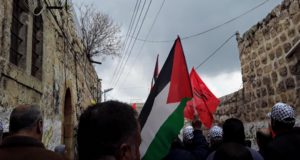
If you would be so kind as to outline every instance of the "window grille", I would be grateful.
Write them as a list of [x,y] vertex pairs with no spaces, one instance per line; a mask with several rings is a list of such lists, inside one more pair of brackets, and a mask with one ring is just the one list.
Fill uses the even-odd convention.
[[26,38],[25,34],[21,33],[22,30],[23,32],[22,28],[26,27],[24,23],[20,21],[22,13],[26,12],[24,8],[19,0],[14,0],[13,3],[13,14],[12,19],[11,34],[11,38],[10,57],[10,62],[16,65],[18,65],[20,64],[20,60],[25,57],[26,50],[26,46],[25,48],[23,47],[22,49],[21,45],[26,43],[25,38]]
[[37,16],[35,16],[33,17],[33,21],[32,40],[32,62],[31,71],[31,75],[36,77],[40,79],[42,78],[42,65],[43,47],[43,20],[41,15]]

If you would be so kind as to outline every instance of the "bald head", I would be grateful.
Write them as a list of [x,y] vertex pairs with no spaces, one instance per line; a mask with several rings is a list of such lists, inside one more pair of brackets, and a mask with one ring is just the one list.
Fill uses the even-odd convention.
[[40,120],[41,121],[43,120],[42,115],[38,105],[19,105],[13,110],[10,116],[9,129],[10,133],[14,134],[24,130],[30,130],[34,128]]

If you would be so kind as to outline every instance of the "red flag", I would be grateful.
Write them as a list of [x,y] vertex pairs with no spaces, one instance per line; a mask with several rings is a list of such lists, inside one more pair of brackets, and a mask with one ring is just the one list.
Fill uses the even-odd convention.
[[212,124],[213,120],[213,115],[216,110],[217,106],[219,105],[220,101],[209,89],[202,80],[197,73],[194,68],[193,68],[190,74],[190,77],[193,90],[193,99],[187,103],[187,105],[184,113],[186,118],[191,119],[193,119],[193,113],[197,112],[201,121],[206,128],[210,128]]
[[154,71],[152,80],[151,85],[151,89],[153,87],[155,82],[157,79],[159,72],[159,68],[158,63],[159,55],[157,55],[156,63]]
[[135,111],[136,110],[136,106],[137,107],[135,102],[134,104],[133,102],[132,107]]

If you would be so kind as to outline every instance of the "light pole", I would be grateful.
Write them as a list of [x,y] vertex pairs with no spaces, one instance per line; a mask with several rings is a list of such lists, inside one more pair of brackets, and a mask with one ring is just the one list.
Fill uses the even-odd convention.
[[106,100],[106,93],[112,90],[113,90],[113,88],[110,88],[106,89],[102,92],[104,96],[104,103]]

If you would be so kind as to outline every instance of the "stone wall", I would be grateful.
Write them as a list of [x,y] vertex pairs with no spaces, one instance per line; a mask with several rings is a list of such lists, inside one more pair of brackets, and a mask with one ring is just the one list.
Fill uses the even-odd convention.
[[[72,12],[65,9],[61,10],[51,10],[46,9],[42,14],[43,22],[43,46],[42,69],[42,79],[31,76],[32,36],[29,35],[32,33],[32,22],[33,16],[30,12],[27,16],[26,22],[28,34],[27,39],[27,46],[25,67],[16,66],[9,61],[10,52],[12,16],[12,0],[0,0],[0,93],[0,119],[5,125],[5,131],[8,131],[8,119],[11,111],[17,104],[30,104],[34,103],[40,105],[44,115],[44,132],[43,141],[48,148],[52,149],[57,145],[61,143],[69,143],[71,148],[74,144],[72,137],[74,133],[73,130],[77,123],[77,119],[84,108],[90,104],[92,99],[100,100],[100,96],[101,82],[98,78],[95,70],[93,66],[82,51],[82,44],[77,35],[72,18]],[[51,5],[57,5],[57,1],[51,0]],[[68,103],[66,99],[71,99]]]
[[300,7],[299,0],[284,0],[281,5],[276,7],[261,21],[252,27],[241,37],[237,34],[238,47],[240,51],[240,57],[242,72],[243,88],[232,94],[221,98],[222,102],[215,115],[216,123],[223,123],[229,117],[235,117],[239,118],[245,122],[248,138],[253,138],[257,129],[261,127],[267,127],[269,121],[266,117],[266,114],[271,111],[272,106],[279,101],[287,103],[295,107],[296,113],[300,116],[300,47],[298,42],[300,39]]

